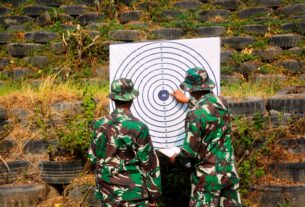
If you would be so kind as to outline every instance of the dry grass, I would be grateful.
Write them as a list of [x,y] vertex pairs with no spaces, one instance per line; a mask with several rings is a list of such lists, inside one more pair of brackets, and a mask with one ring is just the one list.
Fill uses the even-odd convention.
[[[0,96],[0,105],[1,105],[8,110],[8,117],[10,121],[10,132],[9,137],[15,140],[34,139],[41,138],[41,129],[37,128],[35,121],[38,117],[42,120],[48,120],[51,116],[52,112],[51,108],[54,103],[62,101],[71,102],[81,100],[86,87],[82,85],[73,83],[69,81],[62,83],[58,83],[55,75],[41,79],[41,84],[36,88],[24,83],[21,86],[18,90],[14,90],[4,95]],[[104,115],[108,112],[108,99],[107,97],[109,88],[107,82],[105,86],[89,85],[86,90],[98,99],[95,116],[98,117]],[[25,124],[21,124],[14,113],[12,113],[12,109],[20,109],[29,112],[29,115]]]
[[245,82],[228,84],[221,86],[221,95],[224,96],[231,97],[236,100],[240,100],[244,98],[254,96],[258,97],[267,98],[273,95],[279,90],[286,87],[291,86],[296,86],[305,85],[305,80],[301,80],[300,78],[296,77],[289,77],[285,80],[276,80],[272,79],[268,80],[261,80]]

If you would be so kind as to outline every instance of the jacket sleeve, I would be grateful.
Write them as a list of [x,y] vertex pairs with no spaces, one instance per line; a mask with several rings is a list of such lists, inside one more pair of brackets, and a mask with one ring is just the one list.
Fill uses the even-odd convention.
[[96,146],[97,134],[98,134],[95,127],[94,127],[91,138],[90,143],[89,149],[88,152],[88,156],[91,166],[95,166],[97,161],[96,150]]
[[143,173],[148,192],[149,193],[150,201],[157,201],[161,194],[161,182],[160,167],[158,158],[153,148],[153,147],[147,126],[144,125],[141,130],[140,135],[137,141],[138,141],[138,146],[137,155],[140,160]]
[[198,155],[199,151],[202,146],[202,137],[203,133],[202,128],[204,127],[205,123],[204,121],[201,122],[193,117],[193,112],[189,112],[187,115],[185,123],[185,136],[183,144],[181,148],[181,151],[176,158],[176,160],[179,165],[186,166],[190,166],[190,164]]

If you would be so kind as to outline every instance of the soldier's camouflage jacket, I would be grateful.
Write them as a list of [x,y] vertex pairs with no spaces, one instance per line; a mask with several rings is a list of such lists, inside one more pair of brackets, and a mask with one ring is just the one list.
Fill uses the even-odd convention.
[[181,152],[177,158],[182,163],[188,163],[191,157],[192,165],[195,169],[192,175],[192,183],[195,187],[194,191],[218,191],[229,185],[233,185],[239,181],[234,165],[234,159],[233,148],[230,135],[231,130],[230,121],[230,116],[228,110],[223,101],[212,93],[209,93],[198,100],[194,106],[188,113],[186,119],[186,136],[183,143]]
[[161,190],[161,182],[159,162],[152,145],[149,133],[148,127],[133,116],[129,110],[115,109],[110,115],[101,119],[95,123],[93,137],[89,151],[89,159],[96,168],[97,183],[96,194],[97,198],[102,200],[104,203],[116,201],[130,201],[150,199],[155,200],[160,196]]

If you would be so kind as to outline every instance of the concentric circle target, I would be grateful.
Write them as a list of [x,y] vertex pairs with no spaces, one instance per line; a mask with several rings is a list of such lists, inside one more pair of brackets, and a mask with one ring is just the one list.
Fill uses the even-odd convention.
[[[215,75],[208,62],[196,51],[190,47],[181,43],[172,41],[166,42],[151,42],[145,44],[128,54],[124,60],[119,65],[112,77],[111,82],[116,79],[121,78],[128,78],[132,80],[135,88],[139,90],[140,94],[138,98],[133,101],[132,114],[148,125],[153,144],[157,148],[165,148],[182,145],[185,133],[184,129],[186,113],[188,109],[188,104],[178,104],[170,94],[173,91],[179,88],[180,83],[184,80],[186,70],[195,67],[201,67],[206,69],[210,77],[214,80],[216,79]],[[217,88],[217,93],[218,95],[218,86]]]

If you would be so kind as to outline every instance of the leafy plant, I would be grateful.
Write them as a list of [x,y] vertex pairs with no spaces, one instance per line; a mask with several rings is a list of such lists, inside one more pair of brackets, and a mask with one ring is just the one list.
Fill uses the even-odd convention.
[[238,53],[236,52],[232,54],[232,59],[235,64],[238,64],[249,61],[255,60],[258,58],[255,55],[251,54],[251,50],[250,52],[244,52]]
[[96,42],[99,37],[99,35],[97,35],[94,37],[93,38],[89,36],[89,35],[86,31],[82,29],[80,25],[77,25],[77,30],[74,32],[68,32],[67,36],[66,37],[63,33],[63,39],[64,43],[67,48],[67,52],[80,61],[81,61],[84,55],[94,46]]
[[[244,117],[236,118],[233,122],[234,129],[232,135],[233,135],[236,158],[238,165],[238,171],[240,178],[240,192],[243,196],[247,195],[249,189],[251,185],[254,185],[261,176],[265,175],[265,169],[263,165],[258,161],[258,157],[264,154],[268,154],[270,145],[274,140],[274,136],[270,135],[266,135],[266,130],[268,129],[267,118],[260,114],[255,114],[251,120]],[[268,137],[263,138],[264,134]]]
[[67,126],[61,128],[58,132],[59,141],[59,145],[67,154],[77,158],[81,158],[85,159],[89,145],[91,134],[91,129],[90,127],[94,116],[95,102],[91,93],[90,94],[86,88],[83,93],[82,112],[68,122]]

